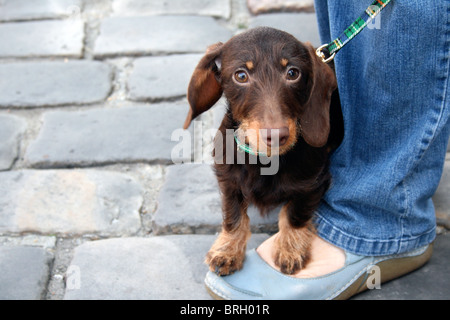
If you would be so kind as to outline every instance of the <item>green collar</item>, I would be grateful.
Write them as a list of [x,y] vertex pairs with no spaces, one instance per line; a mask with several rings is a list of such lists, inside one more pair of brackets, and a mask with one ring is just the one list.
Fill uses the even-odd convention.
[[267,156],[267,154],[266,153],[258,152],[253,151],[253,150],[249,145],[241,143],[238,138],[235,132],[234,136],[238,149],[238,150],[242,151],[251,155],[258,156]]

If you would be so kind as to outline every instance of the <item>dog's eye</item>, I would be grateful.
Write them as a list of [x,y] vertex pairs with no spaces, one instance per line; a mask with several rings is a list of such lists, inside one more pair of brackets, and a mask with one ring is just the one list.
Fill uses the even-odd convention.
[[293,81],[297,80],[300,76],[300,71],[298,69],[294,68],[290,68],[287,72],[286,76],[288,81]]
[[241,70],[239,71],[237,71],[234,76],[236,81],[240,83],[244,83],[248,82],[248,75],[245,71]]

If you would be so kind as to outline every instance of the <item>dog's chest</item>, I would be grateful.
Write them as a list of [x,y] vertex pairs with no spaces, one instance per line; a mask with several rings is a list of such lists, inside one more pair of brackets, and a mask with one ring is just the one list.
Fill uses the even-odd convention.
[[255,174],[250,177],[246,177],[241,185],[241,189],[244,196],[250,202],[258,206],[276,206],[287,201],[291,198],[296,196],[300,190],[291,187],[295,184],[295,178],[284,172],[279,172],[275,175],[265,175]]

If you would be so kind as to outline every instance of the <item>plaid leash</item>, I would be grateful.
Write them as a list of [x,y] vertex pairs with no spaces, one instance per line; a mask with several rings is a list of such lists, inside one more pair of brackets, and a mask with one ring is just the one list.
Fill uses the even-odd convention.
[[341,49],[351,40],[365,28],[376,16],[388,5],[391,0],[375,0],[364,12],[361,16],[346,29],[343,34],[333,41],[331,43],[323,45],[317,49],[316,54],[321,58],[324,63],[327,63],[333,60],[337,52]]

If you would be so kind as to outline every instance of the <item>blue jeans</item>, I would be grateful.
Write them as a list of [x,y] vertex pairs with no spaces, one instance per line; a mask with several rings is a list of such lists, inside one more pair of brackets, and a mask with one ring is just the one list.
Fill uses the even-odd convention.
[[[450,130],[450,88],[449,84],[450,52],[450,0],[393,0],[381,13],[378,28],[365,29],[336,55],[335,64],[345,125],[345,136],[342,144],[331,158],[332,185],[319,208],[316,219],[319,235],[335,245],[355,254],[372,256],[402,253],[428,244],[434,240],[436,223],[434,207],[431,198],[438,186],[442,173]],[[315,0],[322,43],[328,43],[338,37],[370,4],[372,0]]]

